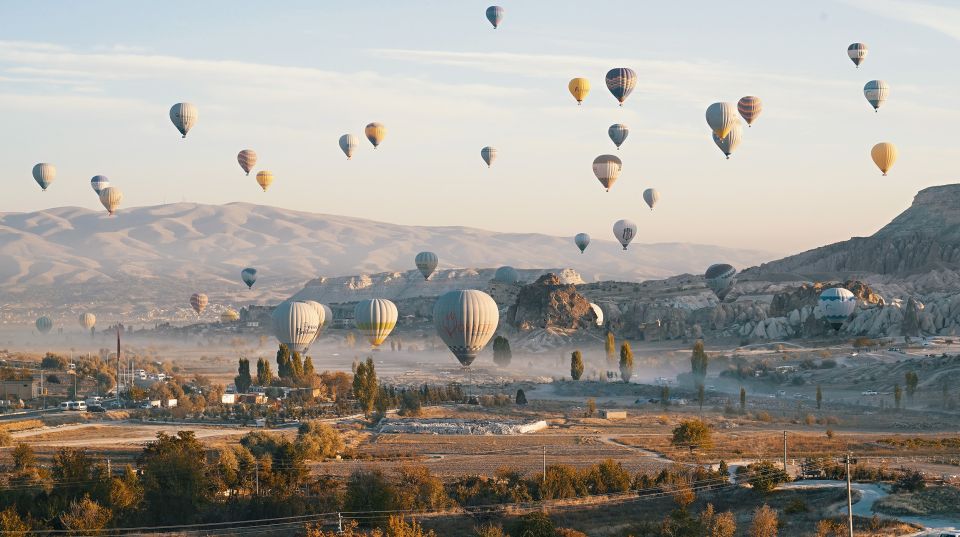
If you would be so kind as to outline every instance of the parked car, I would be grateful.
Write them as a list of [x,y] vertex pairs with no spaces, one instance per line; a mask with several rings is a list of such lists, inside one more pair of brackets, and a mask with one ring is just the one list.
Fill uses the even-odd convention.
[[87,412],[92,413],[106,413],[106,409],[102,406],[96,405],[94,406],[88,406],[87,408]]

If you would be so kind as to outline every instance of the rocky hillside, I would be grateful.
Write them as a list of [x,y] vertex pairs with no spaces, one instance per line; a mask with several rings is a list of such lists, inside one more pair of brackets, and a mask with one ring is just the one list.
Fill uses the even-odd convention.
[[575,285],[565,282],[555,274],[549,273],[542,276],[535,282],[520,289],[515,302],[508,310],[505,321],[522,331],[536,328],[570,330],[590,328],[596,326],[596,317],[587,299],[578,292]]

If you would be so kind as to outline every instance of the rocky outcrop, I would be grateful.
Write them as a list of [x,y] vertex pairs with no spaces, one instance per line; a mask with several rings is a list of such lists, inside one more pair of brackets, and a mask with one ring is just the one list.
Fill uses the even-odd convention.
[[535,282],[520,289],[515,304],[508,309],[507,318],[512,325],[521,330],[529,330],[535,328],[574,329],[589,328],[595,325],[596,317],[586,298],[578,292],[575,285],[563,282],[557,274],[549,273],[542,276]]

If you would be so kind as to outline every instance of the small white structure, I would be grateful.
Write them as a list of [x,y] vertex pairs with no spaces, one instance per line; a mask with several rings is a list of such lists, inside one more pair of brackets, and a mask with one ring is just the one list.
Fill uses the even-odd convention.
[[607,410],[605,409],[600,412],[602,418],[609,420],[622,420],[627,418],[627,412],[624,410]]

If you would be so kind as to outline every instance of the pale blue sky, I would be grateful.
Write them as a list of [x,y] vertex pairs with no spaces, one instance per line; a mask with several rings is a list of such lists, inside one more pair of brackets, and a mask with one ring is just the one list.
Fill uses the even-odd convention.
[[[897,0],[745,2],[502,1],[507,14],[501,29],[493,30],[483,16],[488,1],[393,2],[128,2],[3,2],[0,17],[0,103],[6,137],[0,151],[1,211],[33,210],[66,205],[101,208],[88,183],[93,174],[106,174],[125,194],[125,207],[186,200],[207,203],[243,201],[408,224],[473,226],[496,230],[571,235],[583,231],[608,240],[615,219],[634,218],[643,242],[698,242],[790,252],[873,232],[906,207],[919,188],[956,181],[954,157],[959,143],[956,58],[960,49],[960,4]],[[727,162],[712,141],[703,116],[707,104],[750,94],[764,98],[765,110],[732,159]],[[377,152],[365,140],[353,161],[347,162],[336,144],[341,133],[358,134],[369,121],[385,122],[390,132]],[[621,110],[602,84],[605,71],[620,65],[634,68],[639,86]],[[267,194],[240,171],[234,155],[247,146],[261,154],[258,167],[273,170],[277,181]],[[590,171],[594,156],[614,152],[624,160],[623,176],[608,195]],[[167,118],[169,106],[184,99],[199,106],[201,120],[184,141]],[[901,156],[889,177],[880,177],[868,152],[880,140],[897,143]],[[889,102],[875,115],[861,94],[864,82],[884,78],[892,87]],[[33,182],[29,170],[40,160],[57,164],[58,178],[46,194]],[[565,88],[573,76],[589,77],[594,89],[579,109]],[[871,53],[859,71],[845,56],[848,43],[866,41]],[[608,125],[628,123],[632,133],[618,154],[606,135]],[[663,197],[653,214],[642,203],[641,192],[652,185]],[[484,144],[498,148],[498,162],[488,171],[478,156]]]

